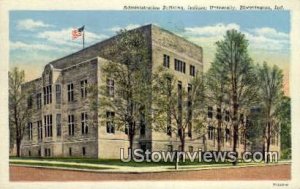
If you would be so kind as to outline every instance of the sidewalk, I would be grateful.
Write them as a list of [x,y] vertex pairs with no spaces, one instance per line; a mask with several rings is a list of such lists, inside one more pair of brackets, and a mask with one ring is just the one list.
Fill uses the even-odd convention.
[[[15,166],[32,167],[52,169],[67,170],[74,170],[92,172],[115,173],[140,173],[163,172],[186,171],[204,170],[213,169],[238,168],[246,167],[267,166],[273,166],[287,164],[292,163],[288,161],[281,161],[277,163],[272,163],[268,164],[262,163],[241,163],[236,166],[232,166],[231,164],[222,164],[200,165],[189,165],[179,166],[178,170],[175,170],[175,166],[154,166],[144,167],[122,166],[115,165],[97,164],[85,163],[63,162],[58,161],[36,160],[27,160],[23,159],[21,160],[13,159],[9,161],[11,165]],[[39,164],[50,164],[76,166],[74,168],[70,167],[59,167],[43,165],[38,165]],[[83,166],[96,167],[94,169],[79,168],[77,166]],[[106,168],[104,169],[96,169],[97,168]],[[32,164],[36,163],[37,165],[32,165]],[[17,162],[19,164],[13,164]],[[27,165],[30,163],[31,165]]]

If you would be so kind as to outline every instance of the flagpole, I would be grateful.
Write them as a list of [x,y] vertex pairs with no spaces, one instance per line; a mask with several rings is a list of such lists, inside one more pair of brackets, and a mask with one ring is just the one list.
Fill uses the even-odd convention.
[[83,50],[84,48],[85,36],[85,31],[83,29]]

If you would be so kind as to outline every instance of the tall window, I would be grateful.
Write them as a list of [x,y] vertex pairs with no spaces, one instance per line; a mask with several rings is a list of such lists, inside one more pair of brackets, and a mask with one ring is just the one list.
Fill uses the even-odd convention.
[[227,127],[225,130],[225,140],[226,142],[229,141],[230,137],[230,131]]
[[222,119],[222,115],[221,108],[217,108],[217,113],[216,117],[219,121],[220,120]]
[[88,115],[85,111],[84,113],[81,113],[81,127],[82,135],[87,134],[88,134]]
[[44,118],[44,123],[45,133],[45,137],[52,137],[52,115],[45,115]]
[[29,122],[28,125],[28,132],[29,140],[32,140],[33,136],[32,123],[33,122]]
[[208,138],[209,140],[213,140],[214,136],[214,127],[210,126],[208,128]]
[[38,132],[38,138],[40,141],[43,137],[43,133],[42,122],[40,119],[38,122],[37,120]]
[[62,85],[58,84],[56,86],[56,104],[61,104],[61,86]]
[[56,133],[58,137],[61,136],[61,114],[56,114],[56,129],[57,133]]
[[186,67],[186,63],[180,60],[176,59],[174,60],[175,66],[175,70],[180,72],[185,73]]
[[36,97],[36,101],[37,109],[41,109],[42,105],[42,94],[41,93],[37,93]]
[[28,109],[31,109],[32,107],[33,102],[32,95],[30,95],[27,100],[27,105]]
[[85,156],[86,154],[86,148],[84,147],[82,147],[82,155]]
[[[171,123],[172,125],[171,116],[171,109],[169,104],[167,115],[167,135],[172,136],[172,130],[171,126],[172,128]],[[172,88],[171,78],[168,77],[167,79],[168,95],[169,96],[171,96],[171,92]]]
[[182,82],[180,81],[178,81],[178,118],[179,122],[178,127],[178,135],[181,136],[182,134]]
[[207,114],[208,118],[212,118],[213,116],[213,107],[209,106],[208,109],[208,113]]
[[74,101],[74,87],[73,83],[71,83],[67,85],[68,95],[68,102]]
[[81,88],[81,96],[82,98],[86,98],[87,96],[87,89],[88,85],[87,84],[87,80],[83,80],[80,82]]
[[110,79],[107,79],[107,95],[111,97],[114,97],[114,80]]
[[107,119],[106,124],[107,129],[107,133],[115,133],[115,129],[114,120],[115,113],[113,112],[108,112],[110,111],[106,112]]
[[226,110],[225,113],[225,121],[229,122],[230,120],[230,115],[228,110]]
[[69,136],[74,136],[75,130],[75,128],[74,115],[68,115],[68,130]]
[[188,137],[192,137],[192,98],[191,100],[192,96],[191,98],[192,93],[191,95],[192,91],[192,85],[190,84],[188,84],[188,100],[187,104],[188,110],[187,109],[188,113],[187,111],[188,125]]
[[43,88],[44,96],[44,105],[52,103],[52,87],[53,86],[49,85]]
[[169,68],[170,66],[170,56],[164,54],[163,61],[163,66]]
[[190,66],[190,74],[191,76],[195,76],[195,66],[191,65]]
[[146,132],[146,127],[145,116],[142,112],[140,122],[140,135],[143,136],[144,136]]

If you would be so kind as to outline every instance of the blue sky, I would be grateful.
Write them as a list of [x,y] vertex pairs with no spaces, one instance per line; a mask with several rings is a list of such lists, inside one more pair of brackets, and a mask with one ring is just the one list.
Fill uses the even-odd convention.
[[211,11],[176,11],[171,12],[165,11],[58,11],[10,11],[10,67],[18,66],[25,70],[27,79],[33,79],[39,76],[45,64],[53,60],[82,49],[81,39],[71,40],[71,29],[85,25],[86,46],[88,46],[112,36],[121,28],[131,29],[143,25],[152,23],[171,31],[203,47],[204,51],[204,61],[207,66],[212,61],[215,51],[215,42],[221,40],[226,30],[234,28],[244,33],[249,41],[249,51],[254,61],[259,63],[266,61],[272,64],[278,64],[283,70],[288,70],[289,64],[290,44],[289,40],[290,26],[290,16],[288,11]]

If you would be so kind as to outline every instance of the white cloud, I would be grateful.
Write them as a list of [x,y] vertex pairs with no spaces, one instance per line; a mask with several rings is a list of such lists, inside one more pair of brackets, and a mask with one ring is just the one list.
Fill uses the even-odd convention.
[[287,33],[279,32],[273,28],[265,27],[261,28],[256,28],[252,30],[250,30],[250,33],[254,33],[255,35],[262,36],[269,38],[280,39],[288,39],[289,37],[289,35]]
[[227,30],[233,29],[240,30],[240,26],[234,23],[227,24],[219,23],[218,24],[209,26],[199,27],[189,27],[185,28],[185,32],[187,35],[198,36],[223,36]]
[[123,27],[119,26],[115,26],[109,29],[110,31],[117,32],[121,30],[122,29],[130,30],[141,26],[142,25],[136,24],[130,24],[128,25]]
[[30,19],[25,19],[23,20],[19,20],[17,23],[17,29],[22,30],[27,30],[32,31],[39,28],[45,28],[52,27],[54,26],[45,23],[41,21],[37,21]]
[[15,41],[17,42],[10,42],[10,46],[11,50],[22,50],[26,51],[37,50],[46,51],[61,50],[56,47],[42,44],[32,44],[26,43],[19,41]]
[[[63,45],[75,47],[77,46],[81,46],[81,41],[79,38],[75,40],[72,40],[71,31],[72,33],[73,28],[66,28],[61,30],[55,31],[45,31],[37,34],[37,37],[41,39],[44,39],[57,45]],[[101,34],[97,34],[92,32],[86,31],[85,32],[85,42],[89,45],[96,42],[100,41],[108,37],[108,36]]]

